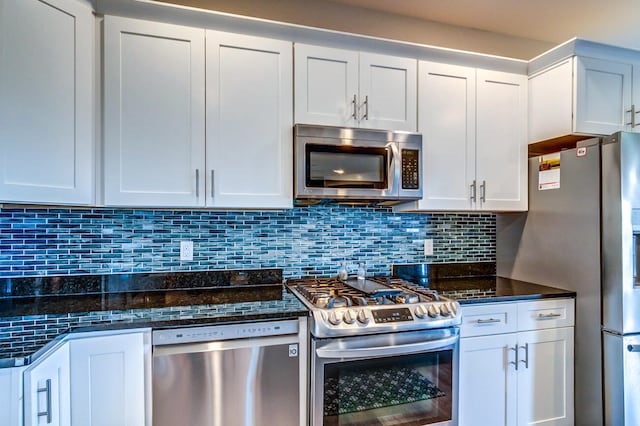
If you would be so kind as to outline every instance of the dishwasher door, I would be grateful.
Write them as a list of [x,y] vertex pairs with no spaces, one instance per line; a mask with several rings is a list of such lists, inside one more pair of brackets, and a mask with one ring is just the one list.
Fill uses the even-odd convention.
[[292,335],[229,340],[223,341],[155,346],[153,358],[153,426],[174,426],[178,425],[201,426],[300,426],[300,371],[301,365],[299,357],[298,334]]

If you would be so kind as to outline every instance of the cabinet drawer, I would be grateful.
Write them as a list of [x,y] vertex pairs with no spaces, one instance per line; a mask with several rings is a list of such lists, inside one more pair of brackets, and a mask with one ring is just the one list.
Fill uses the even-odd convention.
[[503,303],[501,304],[492,304],[468,306],[462,306],[462,314],[461,337],[467,337],[507,333],[517,331],[517,305],[510,303]]
[[528,330],[543,329],[561,327],[568,327],[574,325],[574,299],[556,299],[552,300],[518,303],[518,329],[523,331]]

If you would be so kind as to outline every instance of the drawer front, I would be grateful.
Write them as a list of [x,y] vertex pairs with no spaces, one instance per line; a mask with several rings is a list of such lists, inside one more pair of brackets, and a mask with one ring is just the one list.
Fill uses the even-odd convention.
[[462,314],[461,337],[467,337],[498,334],[508,333],[517,331],[517,304],[513,303],[501,303],[499,304],[485,304],[462,306]]
[[520,331],[574,326],[575,321],[574,304],[574,299],[554,299],[550,300],[518,303],[518,328]]

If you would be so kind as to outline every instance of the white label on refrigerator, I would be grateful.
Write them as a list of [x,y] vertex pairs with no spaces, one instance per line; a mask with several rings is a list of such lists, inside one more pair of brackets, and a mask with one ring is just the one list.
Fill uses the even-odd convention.
[[547,190],[560,188],[560,152],[551,154],[539,156],[538,190]]

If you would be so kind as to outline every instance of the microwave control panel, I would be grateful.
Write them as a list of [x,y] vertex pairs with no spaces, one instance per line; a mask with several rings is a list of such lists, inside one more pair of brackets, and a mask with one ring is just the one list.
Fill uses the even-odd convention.
[[401,151],[401,157],[402,189],[420,189],[419,179],[420,181],[419,170],[419,150],[403,149]]

